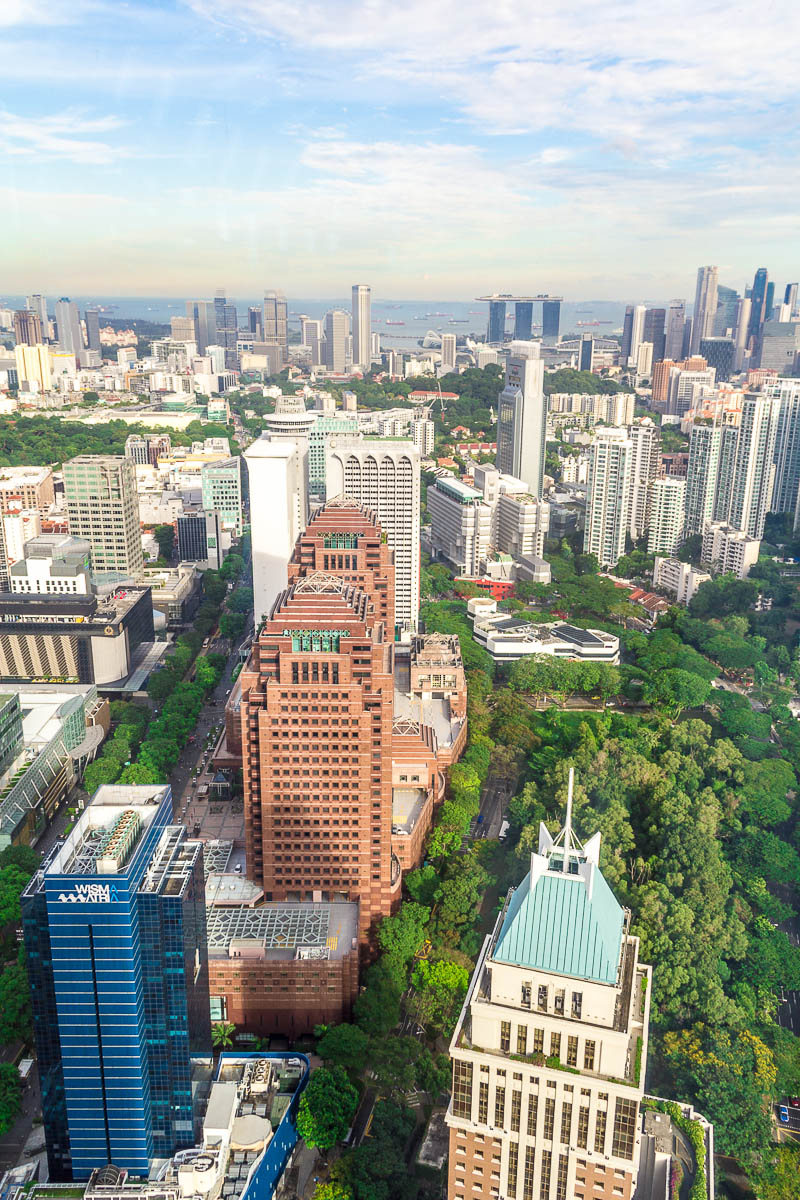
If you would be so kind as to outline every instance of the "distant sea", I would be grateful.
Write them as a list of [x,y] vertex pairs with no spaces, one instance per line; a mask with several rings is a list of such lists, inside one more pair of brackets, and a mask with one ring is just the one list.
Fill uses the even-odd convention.
[[[461,337],[471,334],[483,337],[487,326],[488,305],[480,302],[382,299],[372,296],[372,328],[381,335],[381,343],[384,348],[415,349],[419,340],[429,331],[454,333]],[[184,298],[83,296],[72,295],[82,313],[88,307],[99,307],[107,317],[115,319],[139,319],[168,324],[172,316],[185,314]],[[608,301],[563,302],[561,310],[561,334],[588,332],[600,336],[621,331],[625,308],[624,304]],[[321,319],[330,308],[342,308],[350,312],[350,297],[339,299],[288,299],[290,327],[299,328],[300,314]],[[248,307],[259,305],[262,300],[255,298],[236,301],[241,325],[245,323]],[[25,297],[9,296],[0,302],[13,308],[24,307]],[[508,304],[507,332],[513,332],[513,304]],[[541,321],[541,305],[534,305],[534,321]],[[48,297],[49,312],[53,313],[56,297]],[[535,326],[534,337],[539,332]]]

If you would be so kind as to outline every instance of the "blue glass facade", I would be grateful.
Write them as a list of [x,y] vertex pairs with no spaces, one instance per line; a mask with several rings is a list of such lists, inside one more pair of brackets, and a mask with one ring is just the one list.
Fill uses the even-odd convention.
[[502,344],[504,340],[505,330],[506,306],[505,300],[500,301],[491,300],[489,304],[489,308],[487,332],[487,342],[491,344]]
[[[43,1091],[43,1110],[51,1178],[85,1180],[94,1168],[111,1162],[136,1174],[147,1174],[152,1159],[194,1144],[189,1053],[211,1050],[202,848],[186,841],[183,829],[168,826],[172,813],[170,788],[101,788],[65,844],[57,848],[23,894],[23,919],[33,1000],[34,1022]],[[114,870],[107,865],[117,843],[107,841],[124,817],[136,832]]]
[[544,343],[554,343],[558,342],[560,327],[560,300],[547,300],[542,302],[542,335]]

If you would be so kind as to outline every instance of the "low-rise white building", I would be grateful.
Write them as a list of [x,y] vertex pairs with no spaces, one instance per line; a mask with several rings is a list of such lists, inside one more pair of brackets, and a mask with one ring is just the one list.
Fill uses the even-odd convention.
[[579,661],[603,662],[615,665],[620,661],[619,638],[602,630],[580,628],[563,622],[540,624],[506,613],[497,612],[495,601],[491,609],[488,602],[475,611],[473,633],[475,641],[490,653],[495,660],[501,662],[512,662],[531,655],[545,655]]
[[751,568],[758,560],[760,545],[760,540],[723,522],[718,521],[707,524],[703,537],[702,560],[720,573],[732,573],[741,579],[746,578]]
[[710,580],[710,574],[678,559],[656,556],[653,575],[653,586],[675,594],[678,604],[688,605],[701,584]]

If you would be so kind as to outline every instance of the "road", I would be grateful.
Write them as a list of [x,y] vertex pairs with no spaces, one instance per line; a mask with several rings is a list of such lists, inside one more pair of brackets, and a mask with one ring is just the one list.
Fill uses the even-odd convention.
[[[782,1002],[778,1010],[778,1019],[781,1025],[791,1030],[796,1036],[800,1036],[800,991],[795,990],[782,993]],[[783,923],[779,926],[786,934],[793,946],[800,947],[800,916],[796,915]],[[772,888],[785,903],[796,906],[797,902],[797,896],[795,890],[785,885],[776,885]]]

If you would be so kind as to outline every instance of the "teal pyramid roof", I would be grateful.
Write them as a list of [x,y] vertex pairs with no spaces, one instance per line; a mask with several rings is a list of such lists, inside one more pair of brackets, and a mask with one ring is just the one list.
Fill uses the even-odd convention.
[[595,863],[588,861],[572,862],[578,872],[562,873],[559,861],[540,855],[533,855],[531,871],[512,895],[492,956],[496,961],[609,984],[616,984],[625,914]]

